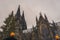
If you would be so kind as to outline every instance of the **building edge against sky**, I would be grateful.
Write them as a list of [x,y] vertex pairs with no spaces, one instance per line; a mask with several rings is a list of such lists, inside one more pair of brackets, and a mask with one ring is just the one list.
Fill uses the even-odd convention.
[[[21,13],[24,18],[25,19],[24,14],[24,10],[19,14],[17,14],[21,16]],[[21,9],[20,8],[20,4],[18,7],[18,8],[19,13]],[[28,28],[32,28],[32,24],[31,27],[26,27]],[[36,21],[35,24],[34,26],[36,26]],[[1,31],[3,30],[1,29],[0,29]],[[28,23],[24,23],[26,24]],[[15,16],[16,16],[16,15],[15,14]],[[25,21],[26,20],[24,20],[24,21]],[[26,26],[27,26],[28,25],[26,25]]]

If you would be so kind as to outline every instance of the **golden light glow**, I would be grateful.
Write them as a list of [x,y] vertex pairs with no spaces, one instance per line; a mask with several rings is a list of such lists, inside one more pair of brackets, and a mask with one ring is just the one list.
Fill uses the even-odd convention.
[[15,36],[15,34],[16,33],[12,32],[11,31],[10,36]]
[[55,37],[57,39],[59,39],[59,35],[57,33]]

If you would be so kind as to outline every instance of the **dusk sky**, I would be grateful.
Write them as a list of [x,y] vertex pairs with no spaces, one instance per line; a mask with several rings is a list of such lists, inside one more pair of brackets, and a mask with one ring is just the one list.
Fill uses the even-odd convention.
[[24,9],[25,14],[24,12],[25,16],[25,17],[27,24],[28,28],[31,28],[33,24],[34,26],[35,24],[36,15],[38,18],[39,16],[40,11],[44,17],[44,14],[46,14],[48,18],[49,21],[51,22],[53,20],[56,22],[60,22],[60,0],[0,0],[0,26],[3,25],[3,22],[5,19],[6,18],[9,16],[9,13],[10,15],[13,9],[15,15],[18,8],[18,5],[20,5],[21,9],[21,13]]

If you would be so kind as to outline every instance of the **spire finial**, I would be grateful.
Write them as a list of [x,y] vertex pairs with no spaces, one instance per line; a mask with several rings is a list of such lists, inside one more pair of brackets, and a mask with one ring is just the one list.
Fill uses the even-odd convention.
[[52,19],[53,24],[55,24],[55,23]]
[[13,10],[12,13],[13,15]]
[[44,14],[45,20],[47,23],[48,21],[46,14]]
[[36,25],[38,22],[37,16],[36,15]]
[[16,15],[14,16],[18,17],[21,17],[20,10],[20,6],[19,4]]
[[24,17],[24,12],[23,10],[22,16]]
[[34,25],[32,27],[34,32]]
[[39,20],[44,19],[40,11],[40,15]]
[[45,15],[44,13],[45,19],[47,19],[46,13]]
[[20,10],[20,5],[18,7]]

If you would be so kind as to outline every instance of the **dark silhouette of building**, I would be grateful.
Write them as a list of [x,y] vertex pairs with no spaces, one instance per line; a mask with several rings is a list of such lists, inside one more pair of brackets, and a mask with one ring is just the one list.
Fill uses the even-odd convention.
[[[14,37],[17,38],[17,40],[54,40],[54,34],[55,32],[54,32],[56,27],[55,27],[56,25],[54,25],[54,21],[53,24],[48,21],[46,14],[44,14],[44,18],[41,13],[40,13],[39,19],[36,17],[36,26],[34,26],[30,30],[27,30],[27,24],[26,24],[26,20],[25,20],[24,11],[22,12],[22,16],[20,11],[20,5],[19,5],[16,13],[15,16],[13,16],[13,10],[11,15],[12,17],[10,17],[12,20],[8,27],[7,27],[6,26],[2,27],[3,28],[3,34],[2,35],[3,35],[3,38],[9,37],[9,33],[12,31],[15,32],[16,36]],[[50,25],[52,25],[51,27]],[[53,27],[54,27],[54,28]],[[54,29],[54,30],[53,30]]]
[[20,8],[20,4],[17,11],[17,12],[15,16],[17,23],[19,21],[20,26],[21,25],[22,30],[28,29],[27,28],[27,26],[24,15],[24,10],[21,16]]

